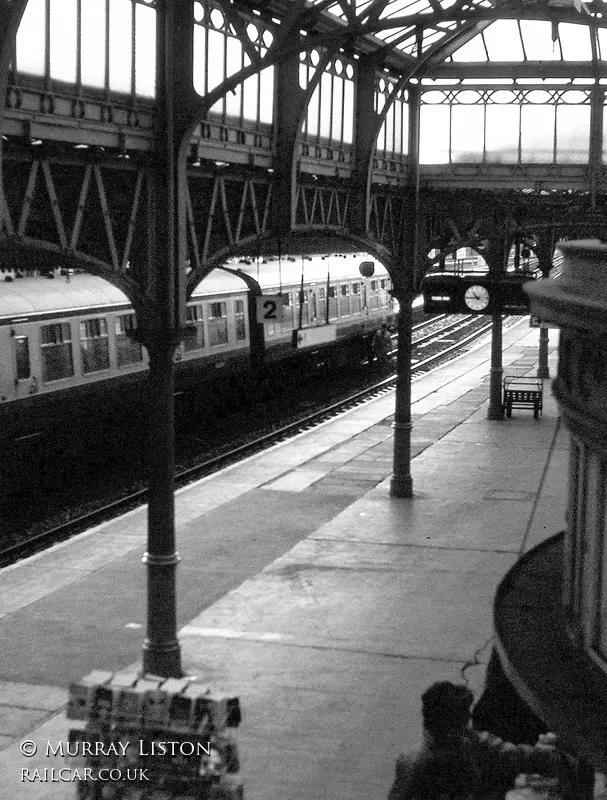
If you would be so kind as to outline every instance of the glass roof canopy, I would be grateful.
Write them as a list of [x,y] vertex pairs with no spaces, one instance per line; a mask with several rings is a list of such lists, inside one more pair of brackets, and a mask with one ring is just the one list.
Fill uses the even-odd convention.
[[385,54],[387,64],[403,72],[409,69],[412,75],[457,74],[475,74],[508,75],[507,65],[517,64],[517,74],[547,74],[546,69],[552,65],[553,76],[583,74],[598,77],[607,73],[607,3],[599,2],[584,3],[577,0],[419,0],[310,0],[308,12],[338,26],[365,40],[368,48]]

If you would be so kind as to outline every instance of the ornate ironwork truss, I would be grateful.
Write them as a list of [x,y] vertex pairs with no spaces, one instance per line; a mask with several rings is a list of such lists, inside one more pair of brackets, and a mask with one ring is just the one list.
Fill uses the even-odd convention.
[[[219,80],[202,96],[193,90],[190,46],[180,62],[176,149],[185,149],[196,166],[188,169],[183,221],[190,273],[188,288],[222,258],[261,239],[306,231],[312,236],[328,231],[383,253],[388,261],[401,267],[416,184],[443,186],[445,181],[475,187],[480,179],[488,189],[494,182],[511,190],[565,188],[572,179],[580,190],[590,189],[594,206],[604,178],[598,150],[603,127],[597,123],[604,93],[595,91],[590,165],[448,164],[416,174],[416,152],[397,153],[394,140],[407,108],[414,128],[422,81],[431,76],[465,75],[468,81],[485,76],[567,74],[598,80],[606,73],[601,46],[604,23],[601,3],[575,4],[574,0],[455,0],[314,0],[233,0],[182,1],[181,8],[192,10],[202,26],[213,8],[222,13],[214,30],[236,38],[242,50],[241,66]],[[152,191],[150,153],[158,146],[154,139],[154,102],[136,95],[136,80],[131,80],[131,96],[114,93],[109,83],[96,94],[78,82],[72,87],[57,83],[50,74],[25,80],[10,69],[14,37],[26,0],[13,0],[0,7],[3,72],[7,86],[4,130],[12,142],[4,158],[5,198],[2,204],[4,234],[14,243],[44,242],[48,252],[86,259],[92,271],[104,270],[135,299],[149,296],[152,279],[148,273],[145,221]],[[271,67],[275,70],[274,124],[235,122],[228,113],[218,114],[215,106],[252,76]],[[342,131],[340,140],[311,132],[307,114],[313,96],[338,90],[345,99],[350,80],[355,86],[356,121],[350,144]],[[520,60],[508,64],[491,58],[489,27],[508,19],[520,38]],[[550,25],[553,44],[560,54],[547,66],[534,59],[521,24],[538,20]],[[588,46],[585,61],[565,60],[565,25],[588,30]],[[487,57],[474,63],[454,60],[455,53],[476,39]],[[393,133],[384,135],[381,155],[377,149],[378,137],[389,121]],[[189,42],[195,21],[190,19],[181,32]],[[303,63],[307,72],[306,84],[297,83]],[[320,85],[330,71],[330,89]],[[324,106],[320,98],[317,113],[321,120]],[[339,117],[339,107],[331,106],[330,114]]]

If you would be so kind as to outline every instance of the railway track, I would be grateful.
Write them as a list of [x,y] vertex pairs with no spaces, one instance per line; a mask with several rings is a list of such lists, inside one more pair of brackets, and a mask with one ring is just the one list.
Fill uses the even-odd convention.
[[[276,429],[261,434],[246,442],[209,457],[192,466],[177,469],[175,479],[176,487],[181,487],[298,434],[387,392],[392,390],[396,383],[396,375],[392,375],[376,382],[372,385],[350,394],[331,404],[315,411],[308,412]],[[414,346],[417,355],[412,359],[413,380],[427,372],[464,351],[467,346],[491,329],[491,323],[477,316],[450,318],[444,314],[414,326],[413,332]],[[147,499],[147,489],[142,489],[79,515],[53,527],[0,550],[0,566],[5,566],[23,557],[44,549],[49,546],[126,512],[145,503]],[[424,350],[429,352],[422,357],[416,356]],[[449,340],[452,335],[458,337],[457,341]],[[443,327],[437,328],[435,323],[440,323]]]

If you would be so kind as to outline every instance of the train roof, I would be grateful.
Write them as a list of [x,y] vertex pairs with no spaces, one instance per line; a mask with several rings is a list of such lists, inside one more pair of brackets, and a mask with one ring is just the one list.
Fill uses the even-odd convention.
[[[0,319],[7,321],[35,315],[62,314],[73,314],[80,311],[86,312],[92,309],[119,306],[129,307],[130,301],[122,291],[103,278],[85,273],[75,273],[68,276],[61,276],[50,279],[44,276],[16,278],[11,282],[0,281]],[[197,288],[196,295],[219,295],[229,293],[246,291],[246,287],[242,279],[223,270],[214,269]]]
[[[131,305],[128,297],[119,289],[101,277],[79,272],[73,274],[57,276],[52,280],[44,276],[16,278],[11,281],[0,280],[0,320],[7,322],[36,315],[71,314],[107,307]],[[332,281],[353,280],[362,278],[358,267],[365,261],[375,261],[374,277],[386,277],[387,273],[384,267],[366,254],[350,254],[346,256],[339,255],[306,257],[303,261],[304,282],[308,285],[312,283],[325,284],[328,272]],[[302,259],[285,257],[280,262],[276,259],[264,262],[243,263],[234,261],[227,264],[230,269],[239,270],[258,281],[262,290],[276,289],[282,286],[298,286],[301,280],[302,268]],[[216,267],[196,288],[192,297],[217,296],[235,293],[243,293],[248,289],[242,278],[227,270]]]
[[[242,293],[247,291],[247,287],[244,281],[240,277],[225,269],[219,268],[214,269],[197,285],[192,294],[192,298],[202,297],[211,295],[216,296],[224,294],[237,293]],[[232,266],[230,263],[230,269],[234,269],[237,265]]]
[[18,278],[10,282],[4,281],[0,282],[0,318],[16,318],[37,314],[59,313],[63,312],[67,313],[110,305],[128,305],[129,301],[123,292],[102,278],[87,274],[78,273],[51,279],[43,276]]
[[276,258],[271,260],[247,263],[242,262],[229,265],[240,270],[258,281],[262,289],[284,286],[299,286],[303,270],[304,283],[308,285],[312,283],[326,284],[328,274],[331,281],[355,280],[362,278],[359,268],[361,263],[372,261],[374,265],[374,277],[387,277],[388,273],[381,263],[374,259],[366,253],[340,255],[297,257],[284,257],[280,261]]

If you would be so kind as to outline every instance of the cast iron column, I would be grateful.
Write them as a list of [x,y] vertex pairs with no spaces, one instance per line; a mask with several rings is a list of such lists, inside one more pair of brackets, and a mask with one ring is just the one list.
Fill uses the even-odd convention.
[[413,497],[413,482],[411,472],[411,368],[412,346],[412,305],[418,259],[420,182],[419,159],[420,102],[421,94],[418,87],[412,87],[409,96],[410,111],[409,142],[410,171],[409,175],[410,207],[405,205],[402,234],[400,238],[400,261],[393,276],[394,294],[399,303],[396,393],[395,400],[393,469],[390,492],[393,497],[408,498]]
[[501,307],[493,312],[492,317],[491,363],[490,374],[490,385],[489,404],[487,416],[489,420],[499,420],[503,419],[502,383],[503,370],[502,365],[502,351],[503,347],[502,324],[502,316]]
[[[548,329],[544,327],[540,327],[539,332],[538,363],[537,378],[546,379],[550,378],[548,362],[548,356],[549,336]],[[548,278],[552,265],[554,247],[553,242],[555,236],[551,235],[549,249],[540,248],[537,252],[538,260],[542,275],[542,279]]]
[[193,106],[193,20],[191,0],[157,0],[157,18],[156,97],[155,114],[152,211],[150,228],[151,246],[151,266],[149,291],[153,299],[155,315],[143,324],[142,337],[150,356],[149,379],[150,424],[148,449],[149,467],[148,500],[148,549],[143,559],[148,571],[147,635],[143,648],[143,671],[165,677],[176,677],[182,674],[180,648],[177,637],[176,602],[176,568],[180,559],[175,546],[174,482],[174,371],[173,356],[185,322],[185,267],[186,241],[185,237],[186,157],[188,118]]
[[[16,36],[21,19],[27,5],[27,0],[16,0],[10,4],[4,3],[0,5],[0,97],[5,98],[8,79],[9,63],[13,60],[16,46]],[[4,196],[3,181],[3,170],[0,168],[0,233],[12,233],[9,220],[6,201]],[[0,127],[3,123],[5,108],[4,100],[0,106]],[[0,160],[2,156],[2,137],[0,137]]]
[[[487,418],[491,420],[502,420],[504,417],[502,397],[502,378],[503,374],[502,361],[503,338],[502,331],[503,326],[501,300],[499,299],[492,313],[492,332],[489,402]],[[503,277],[505,265],[507,262],[512,239],[508,235],[508,218],[503,221],[503,231],[496,231],[495,235],[490,238],[490,248],[485,256],[489,269],[489,274],[497,284]]]
[[176,568],[180,558],[175,548],[174,493],[174,374],[173,357],[176,343],[170,330],[160,330],[146,336],[146,342],[149,354],[149,422],[148,445],[149,474],[148,487],[148,547],[143,559],[148,571],[147,596],[147,634],[143,649],[143,672],[168,677],[178,677],[182,675],[180,647],[177,637],[176,601]]
[[548,363],[548,352],[549,340],[548,329],[544,327],[540,327],[539,332],[538,363],[537,378],[546,379],[550,378],[550,375]]
[[272,192],[272,226],[280,232],[289,233],[294,222],[297,175],[297,161],[295,157],[301,125],[302,115],[305,115],[306,101],[306,92],[299,86],[299,54],[295,52],[275,66],[275,132],[276,151],[274,161],[274,180]]
[[355,77],[354,122],[354,158],[349,205],[350,224],[353,230],[366,236],[368,232],[370,197],[370,172],[382,118],[375,111],[376,62],[371,54],[365,54],[359,59]]
[[604,100],[604,87],[596,82],[591,91],[590,141],[589,145],[588,184],[592,211],[597,209],[597,195],[603,167],[603,122]]
[[399,303],[398,330],[397,368],[395,407],[395,415],[393,425],[394,433],[393,472],[390,487],[390,494],[395,497],[408,498],[413,497],[413,481],[411,473],[411,369],[412,347],[412,293],[394,293]]
[[[543,379],[550,379],[550,373],[548,363],[548,359],[549,337],[548,328],[540,326],[539,333],[538,358],[538,364],[537,377]],[[551,264],[545,270],[543,264],[540,264],[543,278],[548,278]]]

